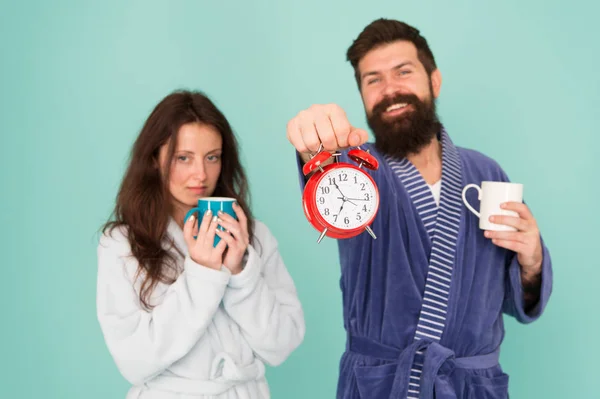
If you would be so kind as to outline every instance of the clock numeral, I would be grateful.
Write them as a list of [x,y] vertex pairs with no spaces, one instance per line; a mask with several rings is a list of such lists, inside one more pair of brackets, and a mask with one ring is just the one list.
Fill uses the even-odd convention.
[[357,176],[355,174],[354,179],[354,183],[357,184],[358,182]]
[[362,209],[363,211],[367,212],[367,207],[365,204]]
[[365,191],[365,189],[366,183],[361,183],[361,191]]
[[355,215],[357,216],[356,217],[357,221],[361,221],[362,219],[361,214],[359,213]]
[[329,185],[336,185],[336,183],[335,178],[329,177]]
[[335,214],[337,215],[333,215],[335,223],[336,221],[337,223],[337,219],[339,215],[339,214]]
[[330,213],[329,208],[325,208],[324,211],[324,215],[328,216]]
[[324,204],[325,202],[325,198],[323,197],[319,197],[318,201],[319,201],[320,204]]
[[348,175],[345,173],[341,173],[338,175],[339,179],[340,182],[344,182],[348,181]]
[[330,188],[328,187],[320,187],[322,192],[322,194],[329,194],[330,192]]
[[370,195],[369,193],[365,193],[365,200],[369,201],[370,199]]
[[344,223],[347,224],[349,224],[350,221],[348,217],[345,217],[344,219]]

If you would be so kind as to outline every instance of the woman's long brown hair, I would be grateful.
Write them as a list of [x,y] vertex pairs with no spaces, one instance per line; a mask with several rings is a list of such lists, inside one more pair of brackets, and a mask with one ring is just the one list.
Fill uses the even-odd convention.
[[[176,91],[164,98],[154,109],[145,123],[131,151],[129,164],[116,199],[116,205],[111,218],[103,227],[103,233],[110,233],[114,227],[126,227],[132,254],[137,260],[139,265],[136,278],[141,276],[143,280],[139,294],[141,304],[147,309],[151,309],[150,297],[158,282],[172,284],[177,271],[174,255],[164,247],[165,240],[169,239],[166,234],[172,209],[171,196],[168,189],[168,180],[179,129],[183,124],[198,123],[214,127],[222,136],[222,162],[221,171],[213,196],[234,197],[248,218],[248,230],[252,236],[254,222],[249,206],[249,193],[247,180],[239,158],[237,141],[230,125],[222,113],[205,94],[195,91]],[[168,143],[169,147],[165,171],[161,172],[158,166],[159,148]],[[174,244],[169,242],[167,248]]]

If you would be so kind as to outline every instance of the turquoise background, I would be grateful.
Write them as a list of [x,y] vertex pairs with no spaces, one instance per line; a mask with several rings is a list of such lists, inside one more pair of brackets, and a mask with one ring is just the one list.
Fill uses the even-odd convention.
[[157,2],[139,1],[2,1],[0,9],[0,111],[1,241],[2,269],[0,348],[0,398],[123,398],[128,388],[108,353],[96,319],[95,300],[97,230],[110,213],[131,145],[151,109],[164,96],[176,88],[202,89],[212,97],[231,122],[238,135],[251,184],[254,212],[278,236],[281,252],[296,283],[306,315],[307,333],[303,345],[280,367],[267,370],[274,398],[333,398],[335,393],[338,361],[344,347],[336,241],[327,238],[317,246],[317,234],[303,216],[292,149],[285,136],[286,121],[313,103],[339,103],[356,126],[367,126],[350,65],[345,62],[345,50],[366,24],[382,16],[404,20],[418,27],[430,42],[444,79],[438,110],[456,145],[478,149],[498,161],[513,180],[525,184],[525,193],[554,259],[555,287],[546,313],[538,322],[524,327],[509,319],[501,360],[511,379],[510,392],[513,398],[588,398],[597,397],[600,313],[597,309],[600,266],[597,253],[600,221],[598,206],[599,109],[600,104],[598,3],[590,1],[438,1],[432,2],[386,1],[187,1]]

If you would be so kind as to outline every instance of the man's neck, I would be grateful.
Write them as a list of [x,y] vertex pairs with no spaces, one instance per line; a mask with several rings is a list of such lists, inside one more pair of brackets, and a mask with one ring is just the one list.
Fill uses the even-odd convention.
[[441,143],[435,136],[430,143],[420,151],[417,153],[408,155],[407,158],[418,170],[426,182],[431,185],[437,182],[441,179],[442,169],[442,154]]

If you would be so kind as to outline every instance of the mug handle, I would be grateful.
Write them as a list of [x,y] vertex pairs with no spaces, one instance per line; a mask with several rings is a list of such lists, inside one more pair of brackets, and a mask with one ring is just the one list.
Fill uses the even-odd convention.
[[462,192],[462,198],[464,203],[467,208],[479,218],[480,218],[480,213],[475,210],[468,202],[466,198],[466,192],[467,192],[469,188],[476,188],[478,191],[478,200],[482,201],[481,200],[482,194],[481,188],[476,184],[467,184],[469,185],[465,186]]
[[188,211],[184,218],[184,224],[185,224],[187,220],[192,214],[198,212],[199,214],[199,208],[197,207],[195,208],[193,208]]
[[[190,209],[186,214],[184,218],[184,226],[186,222],[191,215],[197,212],[198,214],[200,211],[198,207],[196,207],[191,209]],[[194,239],[198,238],[196,237],[198,236],[194,235]],[[200,222],[200,220],[198,223],[198,227]]]

